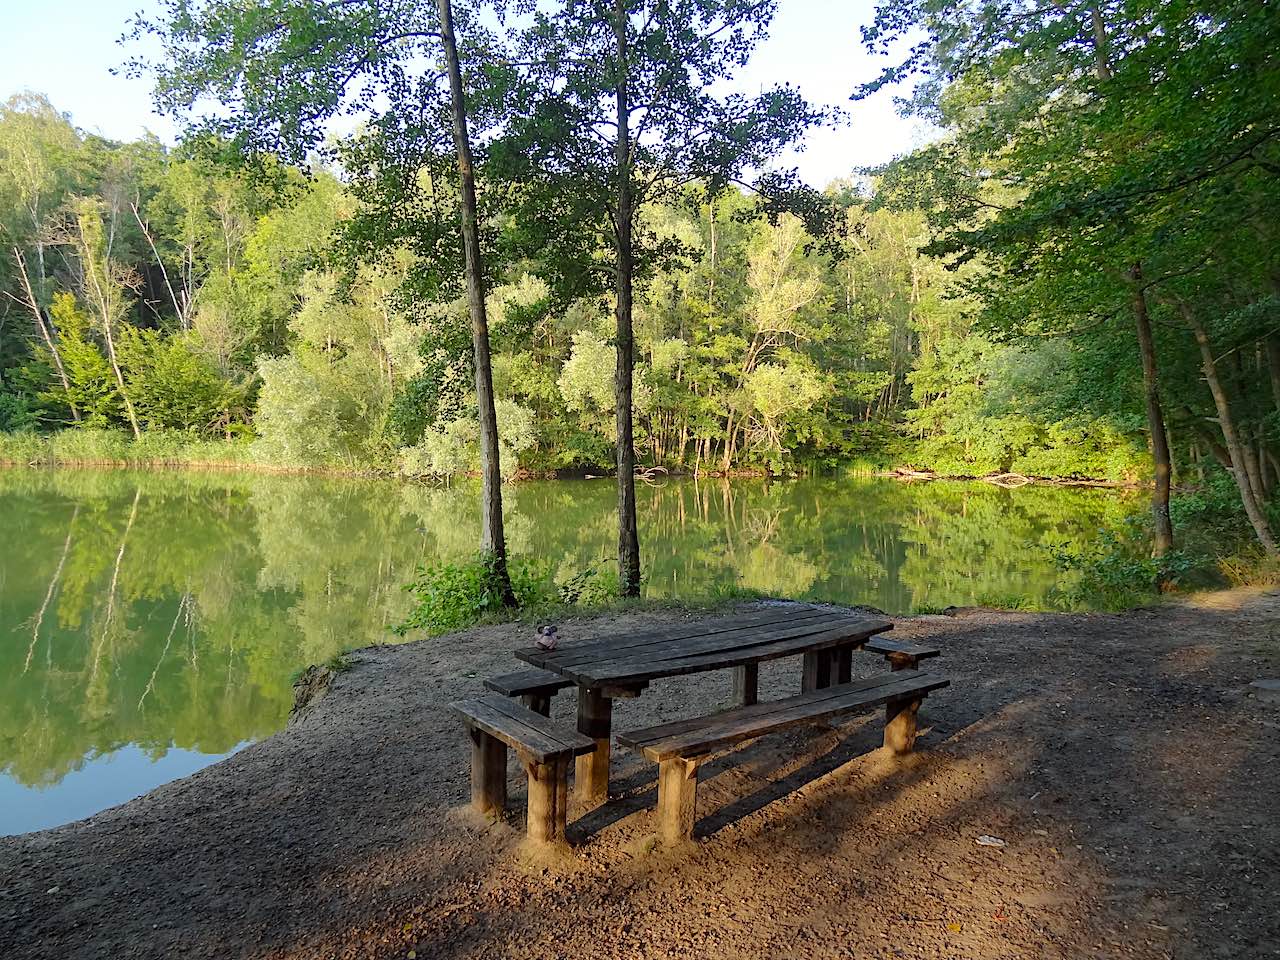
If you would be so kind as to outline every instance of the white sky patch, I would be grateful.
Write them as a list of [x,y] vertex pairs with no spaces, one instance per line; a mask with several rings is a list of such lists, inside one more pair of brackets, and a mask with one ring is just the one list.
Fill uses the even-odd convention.
[[[933,137],[930,129],[897,115],[891,91],[883,91],[867,101],[853,104],[848,98],[857,85],[875,77],[883,63],[863,52],[858,27],[872,18],[873,0],[782,0],[768,39],[732,87],[748,95],[778,83],[790,82],[814,103],[846,109],[849,124],[809,132],[802,150],[782,156],[779,166],[797,166],[805,180],[818,188],[859,168],[880,164]],[[149,0],[51,0],[38,4],[4,0],[6,29],[0,36],[0,98],[25,90],[46,94],[58,109],[70,113],[78,126],[116,140],[136,139],[148,130],[170,144],[178,133],[172,121],[153,113],[148,81],[110,74],[129,57],[147,51],[139,47],[122,48],[116,41],[136,11],[153,12],[157,6]]]

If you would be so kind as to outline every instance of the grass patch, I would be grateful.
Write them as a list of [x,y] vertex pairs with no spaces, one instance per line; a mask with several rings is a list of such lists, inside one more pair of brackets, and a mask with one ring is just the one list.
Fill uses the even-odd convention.
[[411,631],[421,630],[429,637],[477,626],[505,623],[538,623],[555,622],[586,615],[620,615],[642,611],[709,612],[747,600],[765,599],[762,592],[734,584],[717,585],[710,593],[689,599],[633,598],[620,596],[616,571],[607,559],[558,581],[552,573],[550,563],[520,558],[508,558],[508,571],[517,604],[513,606],[505,605],[491,554],[480,553],[465,561],[424,565],[404,588],[414,596],[416,603],[404,621],[390,629],[401,638]]

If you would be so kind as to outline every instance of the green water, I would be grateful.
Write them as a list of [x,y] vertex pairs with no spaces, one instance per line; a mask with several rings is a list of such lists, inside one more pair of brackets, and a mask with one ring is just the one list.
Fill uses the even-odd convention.
[[[404,613],[406,597],[400,588],[423,559],[460,557],[472,551],[479,525],[475,487],[231,474],[0,470],[0,834],[24,832],[79,819],[189,773],[281,728],[288,714],[292,673],[347,648],[392,639],[386,629]],[[646,585],[650,596],[694,597],[737,585],[780,596],[872,604],[893,613],[1014,598],[1050,605],[1057,575],[1043,548],[1046,543],[1090,537],[1125,510],[1124,497],[1100,491],[1035,488],[1007,491],[976,483],[903,484],[890,480],[824,479],[783,483],[674,481],[638,490]],[[610,479],[519,484],[506,490],[510,547],[514,554],[550,558],[563,578],[613,554],[614,490]]]

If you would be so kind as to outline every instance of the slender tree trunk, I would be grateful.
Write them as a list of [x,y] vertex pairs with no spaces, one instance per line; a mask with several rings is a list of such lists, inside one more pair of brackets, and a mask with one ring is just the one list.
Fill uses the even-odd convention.
[[516,600],[508,574],[503,518],[499,448],[486,311],[484,270],[479,238],[475,180],[462,81],[454,33],[451,0],[437,0],[443,44],[449,78],[453,119],[453,131],[461,191],[461,222],[469,313],[471,320],[480,439],[480,455],[482,479],[481,518],[482,522],[481,549],[492,558],[495,583],[506,605],[515,606]]
[[1246,464],[1246,455],[1234,424],[1226,391],[1219,377],[1211,345],[1206,331],[1192,310],[1184,304],[1179,304],[1179,310],[1191,328],[1201,353],[1203,371],[1215,403],[1223,436],[1232,465],[1232,470],[1246,513],[1260,543],[1270,557],[1280,555],[1266,519],[1254,495]]
[[118,389],[125,406],[127,415],[135,440],[141,438],[141,429],[118,359],[115,346],[114,325],[110,320],[104,320],[103,333],[107,348],[109,361],[115,377]]
[[1145,404],[1152,449],[1154,472],[1154,485],[1152,498],[1153,532],[1152,554],[1157,557],[1162,556],[1174,546],[1174,535],[1169,508],[1172,466],[1167,430],[1160,400],[1154,340],[1145,293],[1141,285],[1141,267],[1135,264],[1130,271],[1134,283],[1133,310],[1143,371]]
[[632,322],[633,302],[634,260],[632,235],[634,215],[631,177],[630,106],[628,79],[627,10],[623,0],[614,0],[614,29],[617,47],[616,106],[617,137],[616,146],[617,203],[616,216],[617,264],[616,293],[616,446],[618,501],[618,547],[620,590],[624,597],[639,596],[640,564],[635,485],[635,459],[632,410],[634,343]]
[[20,248],[15,246],[12,250],[23,287],[25,299],[34,319],[37,329],[50,352],[74,421],[79,423],[80,417],[78,409],[72,398],[69,380],[58,347],[51,321],[47,321],[29,276],[25,259]]
[[1274,404],[1277,411],[1280,411],[1280,335],[1272,334],[1266,338],[1266,353],[1268,370]]

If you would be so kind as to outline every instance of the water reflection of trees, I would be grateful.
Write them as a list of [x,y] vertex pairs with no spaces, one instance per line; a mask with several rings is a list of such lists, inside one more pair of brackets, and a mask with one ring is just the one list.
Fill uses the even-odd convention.
[[[174,745],[215,754],[279,728],[287,715],[291,673],[346,648],[384,640],[407,602],[401,586],[424,558],[459,558],[471,551],[478,522],[477,498],[470,486],[435,487],[372,481],[187,473],[0,471],[0,538],[7,546],[0,573],[0,766],[24,784],[53,784],[88,757],[132,742],[157,755]],[[1013,597],[1044,603],[1056,575],[1038,544],[1090,535],[1124,510],[1116,496],[1092,491],[1029,489],[1013,492],[966,484],[901,485],[888,482],[819,480],[783,484],[670,482],[641,492],[648,590],[658,596],[694,596],[731,584],[775,594],[875,604],[891,611]],[[563,578],[613,555],[613,490],[606,481],[519,484],[507,491],[512,553],[547,559]]]

